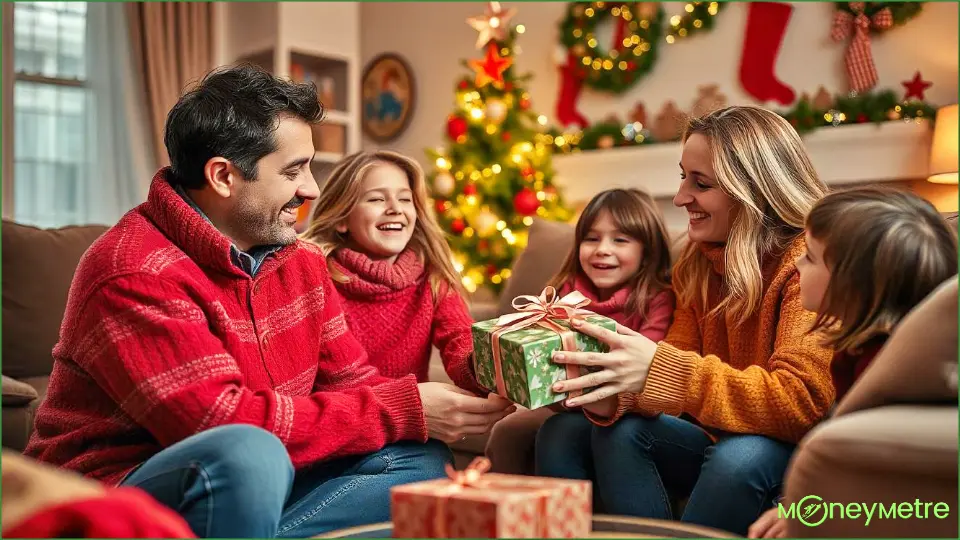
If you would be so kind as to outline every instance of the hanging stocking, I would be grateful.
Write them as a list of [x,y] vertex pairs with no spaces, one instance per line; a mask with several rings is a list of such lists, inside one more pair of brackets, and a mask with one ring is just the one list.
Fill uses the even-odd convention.
[[567,57],[565,62],[559,66],[560,76],[560,87],[556,109],[557,120],[561,126],[565,127],[577,123],[582,129],[590,124],[576,109],[576,104],[583,86],[583,79],[578,70],[577,58],[570,52]]
[[744,89],[755,98],[762,102],[773,100],[786,106],[795,100],[795,91],[778,80],[774,72],[776,62],[793,7],[787,3],[765,2],[751,2],[748,7],[749,11],[740,68],[740,80]]

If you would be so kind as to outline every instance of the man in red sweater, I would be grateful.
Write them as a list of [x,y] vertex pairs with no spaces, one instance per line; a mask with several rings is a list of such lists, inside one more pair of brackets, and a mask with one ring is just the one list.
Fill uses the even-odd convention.
[[314,153],[311,126],[323,117],[314,86],[284,82],[255,67],[217,70],[179,100],[166,119],[165,142],[172,166],[160,170],[152,181],[147,201],[129,212],[88,250],[78,266],[70,292],[46,400],[39,410],[27,455],[110,484],[140,488],[180,514],[199,537],[306,537],[337,528],[389,519],[389,487],[442,476],[451,454],[443,443],[466,426],[491,425],[505,414],[509,403],[464,395],[440,383],[417,383],[414,376],[386,379],[367,363],[366,353],[349,331],[323,257],[315,247],[298,241],[294,230],[298,207],[319,194],[310,166]]

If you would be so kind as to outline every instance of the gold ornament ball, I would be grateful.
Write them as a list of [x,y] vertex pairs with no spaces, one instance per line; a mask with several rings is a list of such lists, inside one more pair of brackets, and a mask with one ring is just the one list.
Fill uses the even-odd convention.
[[487,101],[485,110],[487,119],[496,124],[500,124],[506,117],[508,110],[506,103],[502,100],[493,98]]
[[488,237],[496,231],[496,224],[499,219],[497,216],[488,210],[484,209],[473,217],[472,224],[478,235],[482,237]]
[[453,192],[455,185],[455,179],[448,173],[442,172],[437,174],[433,182],[434,194],[444,197],[448,196]]
[[606,149],[612,148],[614,146],[615,142],[612,136],[608,135],[599,138],[597,145],[599,148]]
[[900,113],[893,109],[892,109],[887,112],[887,118],[890,120],[899,120],[901,116]]

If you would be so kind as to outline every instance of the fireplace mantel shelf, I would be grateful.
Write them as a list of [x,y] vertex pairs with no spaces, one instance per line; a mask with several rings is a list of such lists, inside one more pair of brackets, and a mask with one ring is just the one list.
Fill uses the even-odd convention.
[[[930,123],[910,121],[823,128],[807,134],[803,138],[815,168],[823,181],[830,186],[858,183],[912,180],[926,177],[932,133]],[[553,162],[556,173],[555,182],[562,188],[566,200],[576,203],[585,201],[601,190],[619,187],[637,187],[645,190],[655,197],[673,197],[679,186],[679,161],[681,153],[681,143],[665,143],[554,156]]]

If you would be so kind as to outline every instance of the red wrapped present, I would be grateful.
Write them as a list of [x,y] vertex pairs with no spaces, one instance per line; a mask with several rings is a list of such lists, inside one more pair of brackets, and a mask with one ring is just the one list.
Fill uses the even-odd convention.
[[490,466],[489,459],[477,458],[465,471],[456,471],[448,465],[448,478],[397,486],[391,489],[391,508],[394,538],[573,538],[586,536],[591,532],[592,500],[591,482],[587,481],[486,473]]

